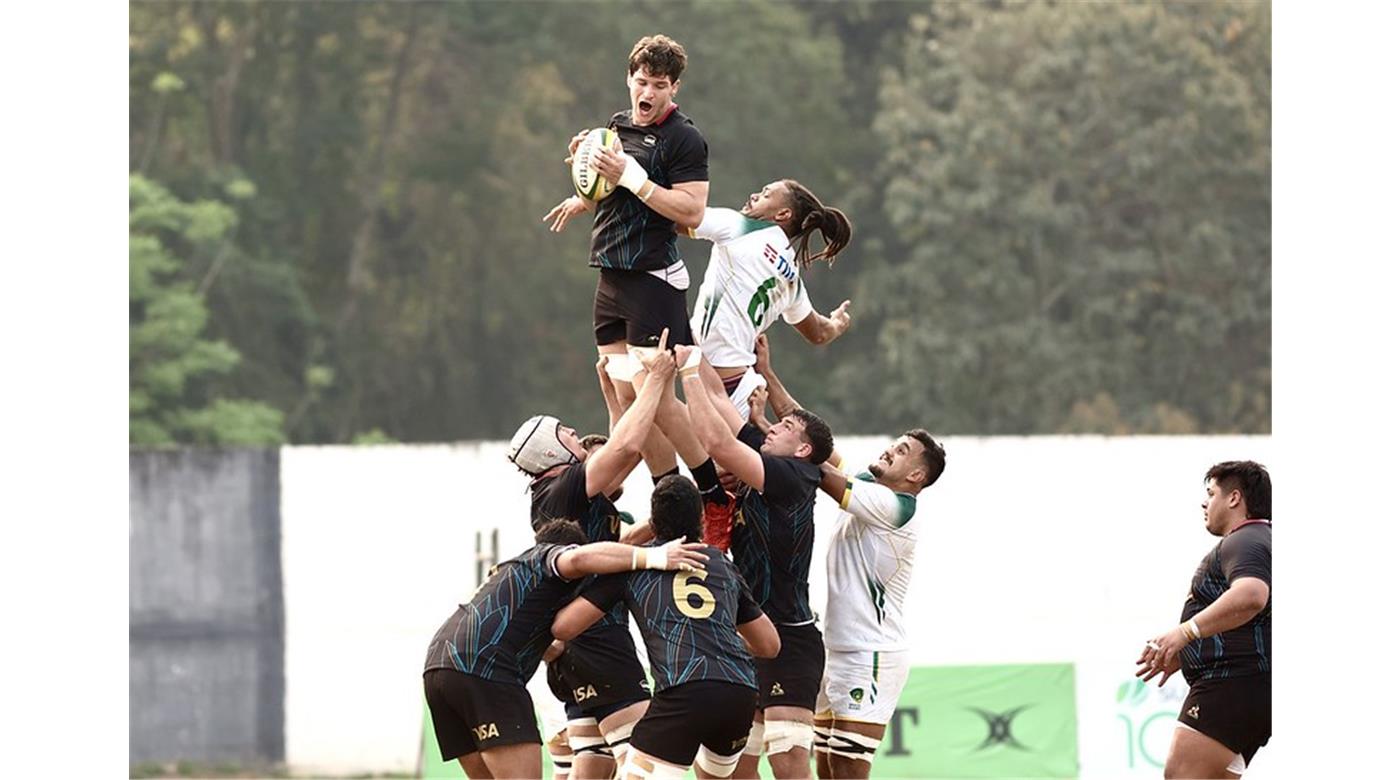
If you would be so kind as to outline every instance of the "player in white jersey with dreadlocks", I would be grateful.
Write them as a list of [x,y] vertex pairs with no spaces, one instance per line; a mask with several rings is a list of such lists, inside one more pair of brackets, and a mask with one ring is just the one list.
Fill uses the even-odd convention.
[[[814,713],[814,753],[819,778],[869,778],[873,759],[908,676],[909,666],[903,609],[910,582],[920,525],[915,519],[918,494],[941,476],[946,460],[944,449],[925,429],[913,429],[900,436],[865,470],[850,477],[840,469],[839,453],[822,465],[821,489],[841,507],[829,543],[827,559],[828,597],[823,629],[827,659]],[[780,417],[799,407],[770,366],[766,336],[756,342],[756,367],[766,380],[768,399]],[[756,402],[755,416],[762,419],[762,408]],[[766,420],[754,420],[761,428]]]
[[[849,299],[825,317],[813,309],[800,274],[816,261],[831,263],[850,241],[853,227],[843,212],[823,205],[807,188],[790,178],[770,183],[751,196],[741,210],[706,207],[701,225],[686,234],[715,243],[691,321],[692,334],[709,365],[714,368],[741,419],[748,419],[748,397],[763,381],[753,369],[755,339],[781,317],[813,344],[825,344],[840,336],[850,326]],[[813,232],[820,232],[826,246],[814,254],[808,244]]]

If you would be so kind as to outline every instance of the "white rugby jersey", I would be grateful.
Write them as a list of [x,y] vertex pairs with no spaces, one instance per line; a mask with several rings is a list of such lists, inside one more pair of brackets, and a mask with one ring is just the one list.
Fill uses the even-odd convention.
[[916,507],[916,496],[898,492],[877,483],[867,471],[848,478],[827,556],[828,599],[822,631],[827,649],[842,651],[891,651],[907,649],[902,606],[909,588],[917,539],[917,527],[911,523]]
[[781,317],[790,324],[796,324],[808,316],[812,310],[788,237],[776,223],[750,219],[731,209],[706,208],[701,225],[688,233],[692,237],[712,241],[714,245],[691,322],[693,337],[711,364],[720,367],[752,366],[756,360],[753,348],[756,338]]

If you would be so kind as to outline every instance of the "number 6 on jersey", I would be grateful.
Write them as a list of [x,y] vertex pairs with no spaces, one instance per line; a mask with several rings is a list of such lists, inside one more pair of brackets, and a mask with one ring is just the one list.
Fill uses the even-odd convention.
[[[699,620],[706,619],[715,611],[716,605],[712,591],[701,583],[708,575],[708,571],[698,571],[694,572],[677,572],[673,578],[673,597],[678,610],[687,617]],[[699,581],[691,583],[691,579]],[[693,599],[698,599],[698,605]]]

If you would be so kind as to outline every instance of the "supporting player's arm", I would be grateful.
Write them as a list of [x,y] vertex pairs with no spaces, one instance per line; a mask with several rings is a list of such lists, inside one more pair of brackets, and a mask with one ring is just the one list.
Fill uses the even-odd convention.
[[555,560],[555,569],[562,578],[572,580],[591,574],[610,574],[642,569],[675,570],[704,570],[706,560],[705,545],[698,543],[681,544],[679,539],[657,547],[639,547],[613,542],[596,542],[566,550]]
[[737,630],[751,654],[756,658],[774,658],[779,654],[781,647],[780,637],[771,619],[761,612],[758,618],[737,626]]
[[[751,486],[762,491],[764,484],[764,467],[760,454],[737,439],[713,403],[696,366],[681,371],[686,406],[694,431],[702,446],[717,464]],[[676,358],[683,364],[690,363],[693,347],[676,346]]]
[[[788,392],[772,365],[769,344],[766,334],[759,334],[755,344],[755,370],[766,380],[768,392],[768,401],[772,405],[775,414],[780,420],[794,411],[802,408],[801,404]],[[839,468],[843,459],[839,452],[834,449],[831,455],[826,462]]]
[[841,336],[850,326],[850,317],[847,310],[851,302],[847,299],[828,316],[824,316],[814,310],[793,326],[810,343],[816,345],[826,344]]
[[650,180],[646,171],[634,158],[624,152],[613,149],[596,149],[593,159],[593,167],[606,179],[613,184],[630,190],[648,207],[659,214],[686,228],[697,228],[703,219],[709,191],[709,181],[689,181],[676,183],[670,188],[664,187]]
[[775,415],[780,419],[798,409],[802,408],[799,402],[787,391],[780,378],[772,366],[768,340],[766,334],[760,334],[755,343],[755,352],[756,360],[754,368],[765,379],[768,389],[768,399],[774,410]]
[[600,390],[603,396],[608,413],[609,423],[608,430],[611,437],[624,411],[618,398],[614,384],[606,369],[609,359],[609,355],[601,355],[595,367],[600,385]]
[[663,329],[658,350],[642,360],[647,376],[633,404],[623,413],[612,431],[608,441],[586,461],[585,467],[587,496],[611,495],[641,459],[642,446],[652,425],[663,394],[674,382],[675,363],[665,345],[670,332]]

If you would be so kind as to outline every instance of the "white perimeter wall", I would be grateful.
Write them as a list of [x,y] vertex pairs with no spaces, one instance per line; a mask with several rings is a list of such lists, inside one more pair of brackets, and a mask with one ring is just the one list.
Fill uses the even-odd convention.
[[[914,664],[1074,662],[1077,676],[1081,778],[1158,777],[1170,735],[1172,716],[1186,690],[1178,678],[1165,689],[1119,702],[1119,685],[1131,679],[1143,640],[1175,625],[1195,565],[1212,545],[1201,518],[1202,474],[1215,461],[1248,458],[1272,465],[1270,437],[998,437],[947,439],[948,471],[920,498],[917,516],[922,535],[908,611]],[[459,445],[283,448],[281,479],[287,663],[286,752],[293,771],[331,773],[407,771],[416,766],[421,724],[421,670],[427,643],[440,624],[475,589],[474,532],[499,528],[502,559],[530,545],[526,480],[504,459],[504,442]],[[811,599],[820,614],[825,602],[825,533],[834,517],[834,503],[819,495]],[[618,506],[645,518],[650,484],[644,468],[630,476]],[[889,440],[864,437],[837,439],[848,463],[869,463]],[[1272,776],[1266,747],[1248,772],[1251,780]]]

